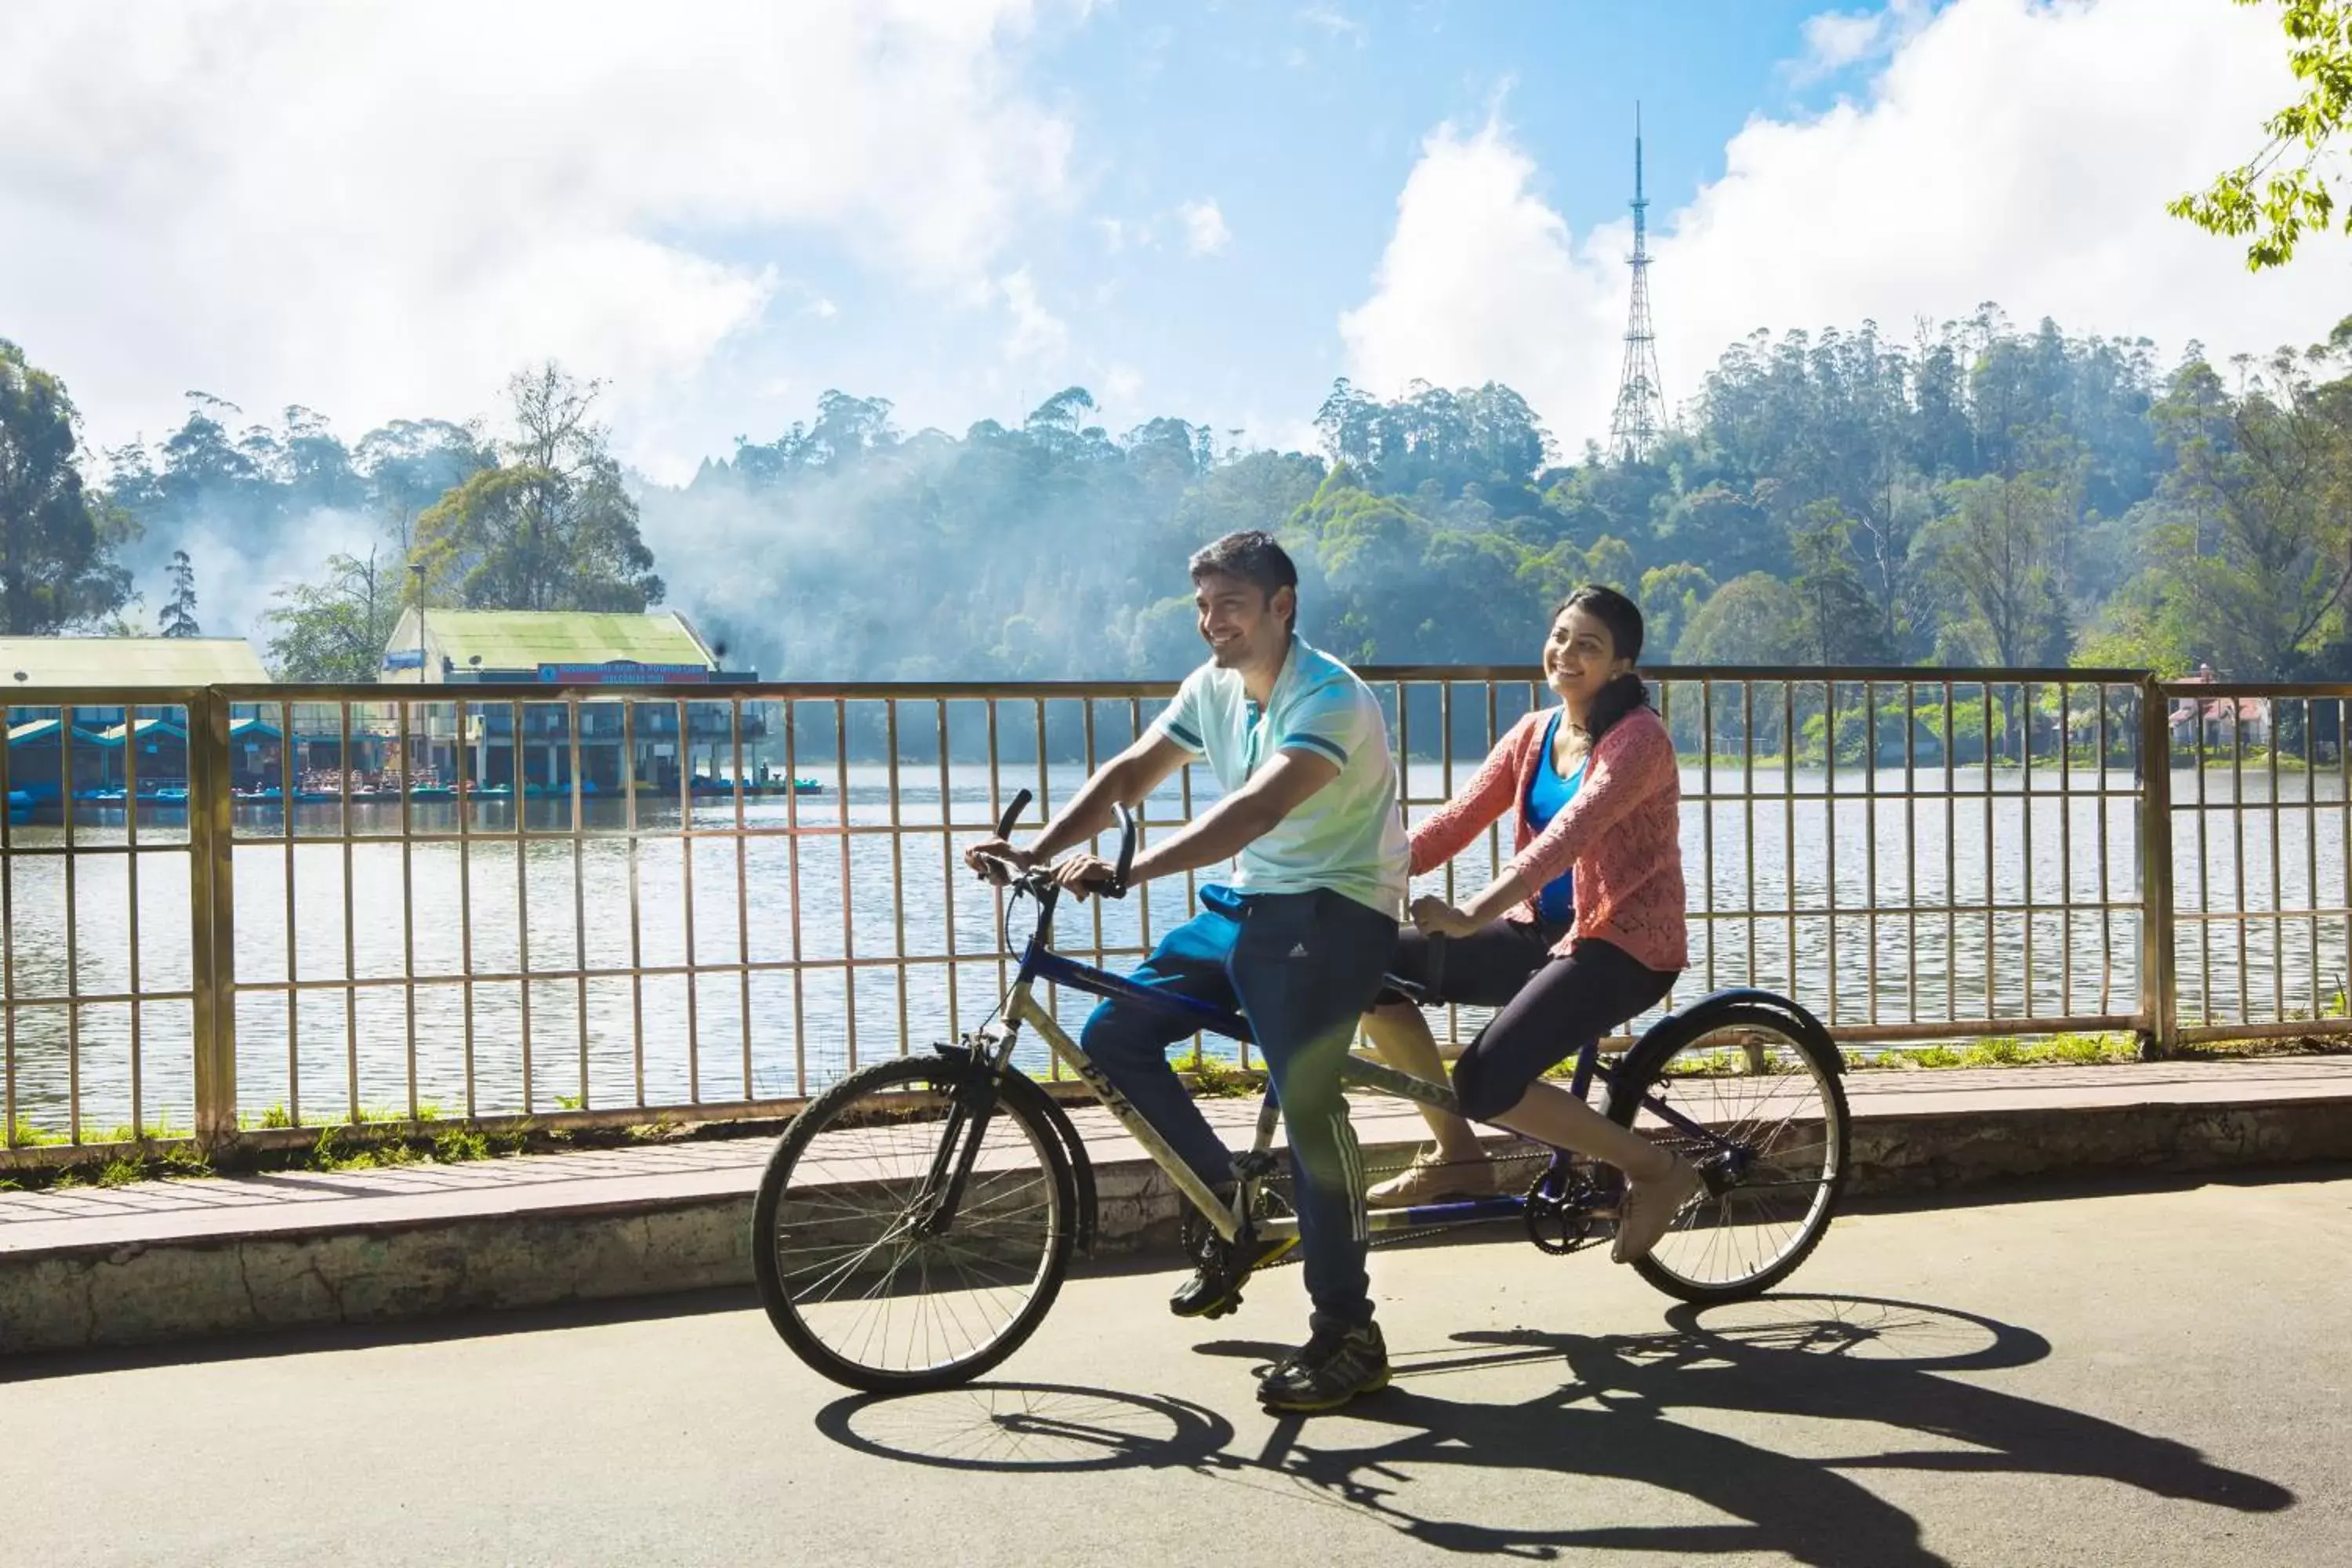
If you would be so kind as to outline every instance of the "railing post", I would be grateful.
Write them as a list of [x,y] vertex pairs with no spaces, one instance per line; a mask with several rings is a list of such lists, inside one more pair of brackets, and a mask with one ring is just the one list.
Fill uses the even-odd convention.
[[2143,1055],[2153,1059],[2169,1056],[2178,1043],[2174,868],[2171,811],[2170,713],[2158,680],[2151,674],[2141,681],[2139,869],[2141,899],[2140,1007]]
[[[229,752],[229,705],[213,689],[193,693],[188,705],[187,746],[195,1130],[198,1140],[209,1150],[230,1142],[237,1133],[232,805]],[[284,802],[290,830],[294,802]]]

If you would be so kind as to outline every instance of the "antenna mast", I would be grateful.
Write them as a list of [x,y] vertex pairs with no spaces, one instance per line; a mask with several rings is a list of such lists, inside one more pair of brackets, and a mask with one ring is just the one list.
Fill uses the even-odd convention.
[[1643,189],[1640,107],[1637,100],[1634,149],[1633,247],[1630,260],[1633,276],[1631,307],[1620,385],[1610,430],[1610,451],[1619,461],[1645,461],[1653,453],[1665,418],[1650,311],[1646,240],[1646,201]]

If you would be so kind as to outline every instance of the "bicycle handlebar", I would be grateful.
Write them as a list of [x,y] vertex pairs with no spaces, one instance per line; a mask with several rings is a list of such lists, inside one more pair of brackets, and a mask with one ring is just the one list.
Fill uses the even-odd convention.
[[[1119,826],[1120,842],[1113,873],[1108,879],[1095,879],[1086,883],[1087,889],[1114,899],[1124,899],[1137,846],[1139,825],[1136,814],[1123,803],[1114,803],[1114,811]],[[982,856],[1003,869],[1003,884],[1019,887],[1040,898],[1057,885],[1049,868],[1034,868],[1024,870],[1000,858]],[[1020,789],[995,825],[995,837],[1005,840],[1033,797],[1028,788]],[[974,873],[983,879],[992,879],[983,871]]]

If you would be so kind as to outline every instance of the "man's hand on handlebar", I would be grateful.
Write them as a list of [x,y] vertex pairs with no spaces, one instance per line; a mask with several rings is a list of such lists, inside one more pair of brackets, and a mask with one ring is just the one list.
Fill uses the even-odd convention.
[[1080,852],[1066,857],[1053,868],[1053,877],[1062,889],[1082,900],[1093,894],[1111,892],[1117,882],[1117,869],[1111,863],[1093,855]]
[[1015,847],[1003,837],[992,837],[968,848],[963,857],[968,866],[987,881],[998,886],[1008,885],[1016,876],[1032,868],[1035,858],[1032,852]]

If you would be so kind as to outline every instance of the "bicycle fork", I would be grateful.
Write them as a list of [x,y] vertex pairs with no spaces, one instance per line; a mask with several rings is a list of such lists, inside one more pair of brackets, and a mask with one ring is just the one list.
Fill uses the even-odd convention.
[[991,1079],[974,1073],[958,1086],[943,1125],[942,1135],[918,1202],[921,1211],[915,1224],[916,1234],[928,1239],[944,1235],[952,1224],[998,1100]]

